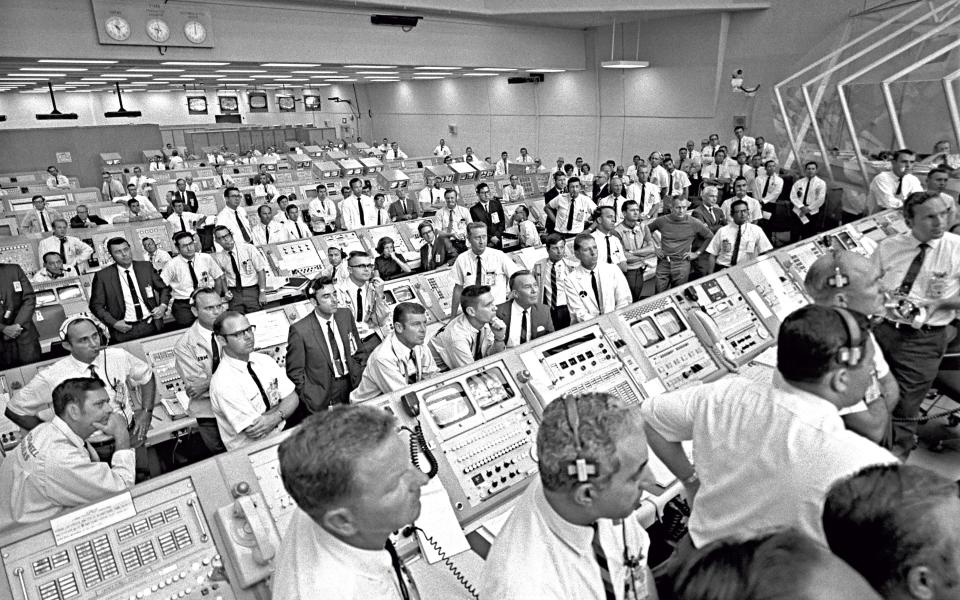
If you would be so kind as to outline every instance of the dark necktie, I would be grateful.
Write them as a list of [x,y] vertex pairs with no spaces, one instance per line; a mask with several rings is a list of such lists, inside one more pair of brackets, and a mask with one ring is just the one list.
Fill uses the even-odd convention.
[[669,174],[669,180],[667,192],[668,196],[673,194],[673,180],[674,176],[672,170]]
[[365,221],[363,208],[361,199],[358,196],[357,201],[358,209],[360,224],[361,226],[365,226]]
[[566,232],[569,233],[572,231],[574,219],[575,198],[571,197],[569,203],[568,216],[566,228]]
[[377,226],[382,225],[382,216],[381,218],[382,212],[378,207],[377,212]]
[[596,298],[600,314],[604,311],[601,303],[600,292],[598,284],[596,277],[595,271],[591,270],[590,272],[591,276],[591,286]]
[[554,310],[557,306],[558,285],[557,278],[558,273],[557,268],[559,261],[558,262],[554,262],[551,271],[551,279],[550,290],[551,294],[550,301],[550,307]]
[[270,242],[269,237],[270,239],[269,229],[269,225],[264,225],[265,239],[266,243],[269,244]]
[[269,409],[269,401],[266,392],[254,370],[251,362],[247,362],[246,367],[247,371],[255,383],[260,394],[265,411]]
[[612,257],[611,244],[610,240],[611,236],[606,234],[605,239],[607,259],[606,261],[609,265],[613,263]]
[[762,193],[762,197],[766,197],[768,191],[770,180],[772,176],[768,176],[765,181]]
[[220,363],[220,352],[219,347],[216,340],[216,334],[211,334],[211,366],[212,364],[211,373],[216,371]]
[[733,249],[731,261],[730,265],[733,266],[737,265],[739,254],[742,236],[742,226],[737,226],[737,233],[734,244]]
[[235,217],[239,228],[241,232],[243,239],[246,243],[250,243],[251,239],[249,234],[246,228],[243,223],[238,211],[234,210]]
[[739,139],[738,138],[737,149],[737,153],[738,155],[741,153],[742,149],[741,145],[742,143],[743,142]]
[[807,184],[805,187],[803,198],[803,203],[805,207],[807,204],[807,199],[809,191],[811,186],[812,181],[813,180],[808,178],[807,180]]
[[93,379],[103,382],[103,381],[97,373],[95,365],[91,364],[88,367],[88,368],[90,372],[90,377]]
[[615,600],[616,596],[606,555],[600,541],[598,526],[595,522],[592,526],[594,532],[592,542],[592,547],[594,555],[599,567],[604,590],[604,596],[606,600]]
[[898,178],[898,183],[896,188],[895,195],[898,196],[900,195],[902,191],[902,186],[903,178],[902,176]]
[[413,363],[414,370],[413,374],[407,376],[407,383],[411,384],[419,382],[420,376],[418,363],[415,351],[412,347],[410,350],[409,360]]
[[356,292],[356,300],[357,304],[356,319],[357,322],[363,322],[364,311],[363,300],[363,290],[359,287]]
[[59,254],[63,263],[66,263],[65,238],[59,238]]
[[481,257],[477,255],[476,264],[476,271],[477,271],[475,279],[475,285],[483,285],[483,267]]
[[739,166],[739,176],[742,177],[743,175],[743,166],[741,163]]
[[645,183],[641,183],[640,185],[641,189],[640,204],[640,209],[642,213],[644,211],[645,197]]
[[402,564],[397,551],[392,541],[388,538],[386,541],[385,548],[390,556],[393,569],[398,581],[398,584],[402,600],[409,600],[410,597],[406,582],[403,576]]
[[181,213],[181,215],[179,215],[179,219],[181,226],[181,231],[187,231],[184,220]]
[[107,195],[109,200],[111,201],[113,200],[112,187],[109,183],[105,183],[106,195]]
[[926,252],[929,246],[926,242],[919,244],[919,251],[909,266],[908,270],[899,288],[899,293],[903,295],[909,295],[914,283],[917,278],[922,267]]
[[519,343],[523,344],[527,342],[528,338],[527,329],[528,331],[528,308],[523,310],[522,318],[520,324],[520,330]]
[[298,238],[302,239],[303,238],[302,231],[300,227],[298,222],[294,222],[297,231],[298,237]]
[[715,171],[715,178],[719,178],[719,171],[720,165],[721,164],[717,163]]
[[475,360],[478,360],[482,358],[482,350],[483,330],[481,326],[481,330],[477,334],[475,339],[474,346],[473,355]]
[[44,211],[39,211],[40,216],[43,230],[45,232],[49,231],[49,228],[46,220],[45,217]]
[[333,328],[333,320],[332,318],[327,322],[328,328],[328,343],[330,351],[330,354],[335,365],[334,369],[333,369],[335,376],[339,376],[345,372],[342,356],[336,338],[335,332]]
[[125,273],[127,284],[129,288],[134,305],[136,320],[138,321],[142,321],[144,317],[144,312],[141,304],[141,300],[138,294],[136,286],[131,275],[130,269],[125,269]]
[[197,275],[194,269],[193,263],[192,259],[188,261],[188,267],[192,283],[193,289],[197,289],[199,283]]
[[406,213],[407,213],[405,204],[403,200],[400,200],[400,211],[401,215],[406,215]]
[[233,252],[229,253],[233,274],[235,278],[235,287],[240,289],[241,285],[241,276],[237,261],[235,256]]

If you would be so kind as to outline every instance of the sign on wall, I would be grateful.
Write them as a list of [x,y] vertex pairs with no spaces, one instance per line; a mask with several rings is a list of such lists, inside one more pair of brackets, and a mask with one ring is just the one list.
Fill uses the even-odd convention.
[[72,163],[72,156],[70,152],[56,152],[56,162],[59,164],[68,163]]

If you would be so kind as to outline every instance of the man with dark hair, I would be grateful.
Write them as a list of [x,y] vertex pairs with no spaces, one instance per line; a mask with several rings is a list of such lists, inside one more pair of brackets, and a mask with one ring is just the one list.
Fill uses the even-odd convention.
[[217,215],[215,220],[216,224],[228,227],[236,240],[252,244],[251,227],[250,222],[245,209],[241,204],[243,200],[243,196],[239,189],[232,186],[228,186],[223,193],[225,201],[225,206]]
[[428,342],[435,361],[441,370],[449,370],[470,364],[479,359],[501,352],[505,347],[506,326],[502,320],[496,316],[496,304],[490,287],[485,285],[467,285],[458,297],[462,313],[450,320],[441,331]]
[[162,327],[165,314],[170,303],[171,290],[149,262],[133,260],[132,250],[128,242],[122,237],[115,237],[107,241],[107,250],[115,262],[95,273],[91,287],[89,307],[92,313],[112,331],[114,341],[119,342],[137,339],[158,333]]
[[141,243],[147,259],[155,271],[159,274],[163,268],[172,258],[166,250],[159,248],[155,240],[150,237],[144,237]]
[[[174,198],[184,201],[187,212],[197,213],[199,210],[199,203],[195,192],[187,188],[186,180],[183,178],[176,179],[176,190],[174,190]],[[166,208],[168,212],[173,209],[171,205]]]
[[913,173],[916,155],[912,150],[904,148],[896,151],[891,160],[891,169],[882,171],[875,176],[871,182],[867,198],[866,215],[872,214],[884,210],[901,208],[905,199],[912,193],[923,191],[923,187],[919,179]]
[[862,576],[814,540],[795,530],[787,529],[761,535],[751,539],[726,539],[713,542],[694,554],[683,566],[674,580],[673,589],[675,600],[842,600],[881,600],[879,596]]
[[[90,378],[71,378],[63,381],[52,390],[52,402],[55,415],[49,423],[40,424],[28,433],[17,450],[6,456],[0,469],[0,531],[11,526],[48,520],[67,508],[81,506],[132,488],[135,480],[135,458],[124,416],[114,411],[102,380]],[[109,465],[99,461],[89,452],[86,439],[98,431],[114,439],[116,447]]]
[[424,345],[427,324],[426,309],[421,305],[410,302],[401,302],[394,307],[392,326],[393,330],[370,354],[359,385],[350,395],[350,401],[354,403],[374,398],[401,389],[438,373],[438,369],[429,350]]
[[756,199],[748,195],[748,191],[749,185],[747,179],[743,177],[737,177],[732,183],[734,195],[722,202],[721,209],[727,222],[731,222],[731,211],[732,203],[739,200],[747,203],[748,207],[748,221],[752,223],[758,223],[762,218],[762,208],[760,202]]
[[859,572],[879,592],[887,599],[948,600],[955,598],[960,580],[960,502],[955,482],[923,468],[907,465],[870,466],[855,475],[834,485],[827,496],[823,511],[823,527],[831,551]]
[[[590,233],[596,242],[598,250],[598,262],[615,265],[625,273],[627,266],[626,254],[620,237],[616,229],[619,215],[612,205],[600,205],[594,212],[591,218],[595,226],[594,230]],[[629,202],[624,197],[624,203]]]
[[[690,279],[691,261],[696,261],[703,252],[713,236],[709,228],[701,221],[688,215],[689,201],[676,201],[669,214],[655,219],[648,224],[648,228],[651,233],[661,232],[661,245],[657,252],[658,261],[656,268],[656,289],[658,293],[685,283]],[[699,250],[693,251],[693,244],[698,237],[703,240]]]
[[72,188],[68,178],[60,173],[56,166],[50,166],[46,169],[49,175],[46,179],[46,183],[47,187],[53,190],[68,190]]
[[565,239],[561,234],[553,233],[547,236],[545,244],[548,256],[535,264],[532,271],[538,283],[541,302],[549,308],[552,322],[556,331],[570,325],[571,319],[565,289],[565,281],[572,269],[564,260],[565,252]]
[[273,598],[304,600],[308,598],[390,600],[419,597],[409,572],[401,563],[390,537],[392,532],[413,523],[420,514],[420,489],[429,479],[410,460],[406,441],[397,434],[397,423],[389,413],[381,409],[367,406],[335,407],[311,417],[278,447],[280,472],[285,488],[296,503],[296,508],[277,554],[272,586]]
[[773,249],[772,245],[761,228],[757,225],[749,222],[749,206],[744,199],[734,199],[730,207],[732,222],[724,226],[717,231],[706,248],[708,255],[707,272],[728,268],[752,259]]
[[244,314],[260,310],[266,302],[266,275],[268,264],[261,251],[251,244],[236,241],[228,227],[217,225],[214,231],[214,239],[223,250],[213,255],[224,273],[224,282],[228,290],[227,299],[230,304],[230,309]]
[[499,199],[493,197],[488,185],[480,182],[476,187],[478,202],[470,208],[470,215],[473,221],[486,224],[489,244],[492,248],[502,249],[502,241],[506,223],[505,213]]
[[488,229],[483,223],[474,222],[467,225],[467,237],[469,245],[469,251],[459,254],[453,265],[452,273],[454,284],[452,296],[451,317],[456,316],[460,309],[459,297],[465,287],[471,285],[482,285],[490,287],[495,304],[502,302],[506,299],[509,277],[520,268],[506,254],[495,248],[487,247]]
[[632,294],[623,272],[614,264],[599,262],[599,252],[595,238],[590,233],[581,233],[574,239],[574,253],[581,263],[568,274],[564,284],[564,290],[573,322],[584,322],[598,316],[628,306],[632,301]]
[[76,205],[74,216],[70,218],[70,227],[76,229],[92,228],[101,225],[106,225],[107,221],[96,215],[89,214],[89,209],[85,204]]
[[332,198],[328,197],[326,185],[322,183],[317,185],[315,189],[317,197],[311,200],[308,205],[308,210],[310,230],[315,234],[329,233],[335,231],[337,227],[338,215],[337,203]]
[[284,224],[274,218],[272,207],[268,204],[264,204],[259,207],[257,211],[259,222],[252,227],[251,234],[253,240],[253,244],[257,245],[276,244],[284,242],[289,240],[289,234]]
[[189,303],[189,299],[195,290],[202,287],[214,288],[224,296],[226,291],[223,280],[223,270],[209,254],[197,253],[195,237],[188,232],[177,232],[172,238],[179,253],[162,269],[161,278],[171,288],[172,298],[172,316],[177,324],[183,326],[191,324],[194,319]]
[[427,272],[454,262],[458,254],[448,237],[438,237],[431,221],[422,221],[418,227],[418,233],[424,242],[420,249],[421,264],[420,272]]
[[[914,418],[918,416],[920,406],[938,373],[944,352],[956,333],[953,323],[960,305],[960,236],[947,232],[952,207],[937,192],[916,192],[908,196],[903,204],[902,211],[910,231],[887,238],[881,242],[871,258],[883,274],[882,287],[892,292],[892,308],[888,308],[884,320],[876,329],[876,338],[884,353],[900,389],[900,400],[893,414],[894,418]],[[916,444],[917,423],[900,421],[893,424],[894,453],[905,458]]]
[[[840,309],[812,305],[801,308],[787,316],[780,328],[777,347],[779,377],[768,385],[732,375],[715,382],[649,398],[641,406],[650,446],[673,474],[683,483],[691,500],[690,539],[681,547],[701,547],[719,538],[757,534],[773,527],[794,527],[817,540],[823,541],[820,513],[828,488],[836,481],[869,465],[895,463],[897,458],[867,439],[846,429],[837,410],[860,402],[872,381],[874,346],[870,341],[866,317]],[[687,458],[680,443],[691,439],[696,470]]]
[[590,218],[597,205],[592,199],[581,192],[580,178],[572,177],[567,180],[567,193],[556,196],[545,204],[545,212],[555,221],[555,232],[571,237],[584,231],[585,225]]
[[349,182],[351,195],[344,197],[340,204],[340,215],[345,229],[349,231],[376,224],[376,210],[373,198],[368,195],[363,194],[363,183],[361,179],[354,177]]
[[614,231],[618,234],[624,250],[626,262],[626,269],[624,273],[634,302],[641,298],[644,285],[644,276],[647,266],[647,260],[655,256],[656,251],[652,236],[646,224],[641,221],[640,204],[634,200],[629,200],[621,206],[622,219]]
[[336,284],[339,295],[339,303],[352,313],[361,338],[365,339],[370,336],[372,331],[384,324],[390,313],[383,291],[383,281],[375,275],[375,261],[366,251],[350,251],[347,261],[349,277]]
[[233,311],[225,311],[213,323],[213,333],[222,353],[218,368],[212,374],[209,389],[211,404],[224,446],[230,451],[247,446],[259,440],[280,434],[287,417],[293,413],[299,403],[294,384],[271,356],[255,351],[255,326],[251,325],[244,314]]
[[40,357],[39,335],[33,320],[36,299],[32,285],[20,265],[0,263],[0,298],[5,299],[0,316],[0,364],[4,369],[38,361]]
[[338,294],[332,277],[322,276],[310,282],[306,294],[314,305],[314,312],[289,326],[286,362],[286,372],[296,386],[298,396],[302,399],[301,407],[291,420],[292,424],[298,423],[309,413],[325,411],[330,406],[349,403],[349,394],[360,382],[363,366],[363,358],[357,324],[350,309],[338,306]]
[[[790,217],[791,229],[791,241],[795,242],[818,233],[822,219],[818,212],[825,205],[827,188],[826,182],[818,176],[818,163],[814,161],[808,161],[804,167],[804,177],[800,178],[793,184],[789,198],[792,204]],[[853,216],[844,220],[854,220],[859,217]],[[857,196],[854,194],[845,194],[844,196]]]
[[59,212],[46,207],[46,200],[43,195],[37,194],[32,197],[32,201],[33,210],[28,212],[21,222],[20,227],[21,233],[47,233],[53,230],[53,220],[60,218]]
[[74,267],[64,265],[60,253],[51,251],[44,254],[42,258],[43,268],[36,272],[31,279],[31,283],[42,283],[52,281],[66,277],[76,277],[78,274]]
[[650,541],[633,512],[640,506],[643,492],[657,492],[649,466],[648,450],[639,413],[624,406],[616,397],[605,393],[587,393],[555,400],[545,408],[537,437],[539,477],[526,488],[490,549],[482,571],[480,598],[515,599],[527,598],[558,600],[573,598],[658,598],[646,559]]
[[539,287],[536,279],[531,271],[522,270],[514,273],[510,278],[510,286],[512,299],[497,306],[497,317],[504,322],[506,329],[506,347],[515,347],[537,338],[555,332],[548,307],[539,302]]
[[88,260],[93,254],[93,248],[77,237],[67,234],[68,224],[64,218],[58,217],[52,221],[53,234],[39,241],[37,248],[40,258],[48,252],[56,252],[60,255],[62,263],[73,268],[78,273],[84,273],[88,265]]
[[194,233],[203,225],[206,220],[206,215],[202,215],[192,212],[185,212],[185,202],[179,198],[175,198],[172,202],[172,212],[166,221],[172,225],[174,233],[184,231]]

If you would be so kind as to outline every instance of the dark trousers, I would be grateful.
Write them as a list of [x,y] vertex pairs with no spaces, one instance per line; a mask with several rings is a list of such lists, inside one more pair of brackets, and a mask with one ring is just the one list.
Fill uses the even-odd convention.
[[558,330],[568,327],[571,323],[571,319],[568,307],[565,305],[550,308],[551,319],[557,332]]
[[[951,326],[928,329],[915,329],[909,325],[898,327],[887,320],[874,329],[874,334],[899,386],[900,398],[893,412],[893,418],[914,418],[918,416],[921,404],[938,373],[943,355],[955,332]],[[915,446],[918,422],[893,422],[893,452],[904,459]]]
[[[0,333],[0,368],[8,368],[33,363],[39,361],[41,352],[38,333],[34,324],[31,320],[24,327],[18,338],[10,339]],[[0,328],[7,326],[0,324]]]
[[196,418],[198,432],[205,446],[211,454],[218,454],[226,451],[215,418]]
[[666,257],[658,260],[656,268],[656,291],[659,293],[688,282],[691,268],[691,261],[681,258],[672,258]]
[[799,217],[791,213],[790,229],[791,237],[791,243],[806,239],[819,233],[821,218],[819,213],[808,216],[809,221],[805,224],[802,223]]
[[846,224],[854,222],[864,217],[864,214],[853,214],[842,210],[841,215],[841,224]]
[[259,296],[260,290],[258,285],[244,287],[230,288],[233,296],[229,303],[229,309],[245,314],[259,311],[261,307],[259,300]]
[[350,404],[349,395],[352,390],[349,377],[345,376],[340,378],[332,380],[328,389],[326,398],[316,399],[311,399],[312,408],[301,398],[297,407],[287,420],[284,429],[289,429],[298,425],[312,413],[328,409],[339,404],[346,405]]
[[644,284],[644,276],[645,268],[638,268],[640,269],[627,270],[625,274],[633,301],[638,301],[641,297]]
[[142,338],[157,334],[160,330],[162,325],[162,320],[151,319],[150,321],[144,320],[133,323],[130,331],[124,333],[112,328],[110,329],[111,337],[111,342],[118,343]]
[[173,318],[175,322],[178,326],[188,326],[192,324],[195,319],[188,300],[186,299],[177,299],[172,301],[171,309]]

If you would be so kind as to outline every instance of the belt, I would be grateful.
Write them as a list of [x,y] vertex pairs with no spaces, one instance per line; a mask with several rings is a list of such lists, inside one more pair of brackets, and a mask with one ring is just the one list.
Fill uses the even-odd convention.
[[935,332],[944,329],[946,325],[937,326],[925,324],[916,327],[912,324],[899,322],[889,319],[885,319],[884,322],[898,330],[905,329],[910,330],[910,329],[929,332]]
[[253,285],[245,286],[234,286],[230,289],[237,289],[244,290],[248,289],[257,288],[259,284],[251,284]]
[[663,258],[658,260],[665,260],[669,263],[671,262],[688,261],[688,259],[684,256],[664,256]]
[[189,299],[173,299],[173,303],[177,303],[181,304],[185,303],[189,303]]

